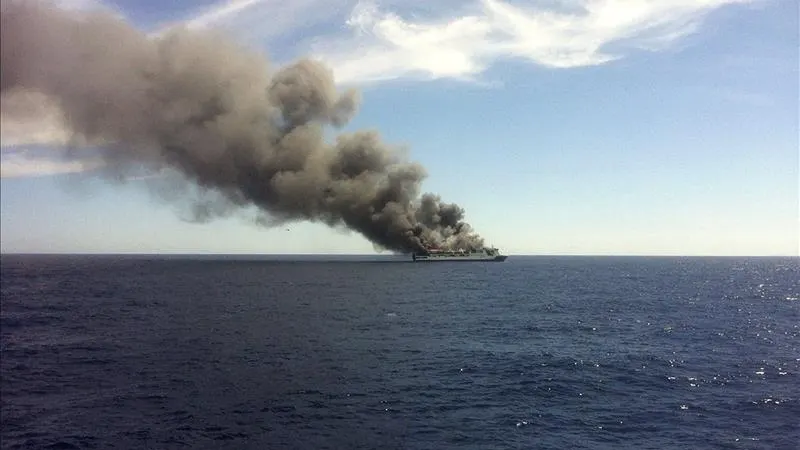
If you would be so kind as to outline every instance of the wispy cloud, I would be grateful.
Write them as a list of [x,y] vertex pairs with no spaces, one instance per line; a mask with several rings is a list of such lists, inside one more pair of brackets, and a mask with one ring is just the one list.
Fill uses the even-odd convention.
[[[557,7],[534,6],[524,7],[498,0],[482,0],[469,14],[441,16],[430,20],[405,19],[397,13],[384,10],[372,3],[361,3],[353,11],[347,23],[351,34],[345,38],[320,42],[314,48],[315,54],[334,67],[337,80],[344,83],[377,81],[408,77],[429,79],[446,78],[475,78],[497,61],[508,58],[522,59],[544,67],[563,69],[604,64],[624,57],[626,49],[658,50],[666,48],[695,31],[709,12],[727,5],[760,0],[587,0],[556,3]],[[615,52],[608,49],[613,46],[618,47]]]
[[[141,167],[139,169],[129,168],[125,171],[112,171],[100,157],[91,149],[75,148],[68,150],[64,148],[50,145],[24,145],[26,146],[6,147],[0,154],[0,178],[16,178],[54,175],[71,173],[90,172],[100,169],[105,169],[98,175],[108,180],[114,180],[122,182],[132,182],[160,178],[167,178],[176,174],[167,168]],[[72,153],[67,155],[67,150]]]
[[63,145],[69,141],[69,136],[64,126],[64,120],[59,108],[51,102],[44,95],[33,92],[21,92],[17,92],[4,94],[0,111],[0,142],[3,148],[28,145],[45,144]]
[[[384,0],[378,3],[349,0],[231,0],[220,2],[189,15],[179,24],[195,28],[217,28],[230,32],[248,44],[263,48],[268,56],[288,59],[309,54],[328,63],[332,67],[338,84],[357,84],[405,78],[424,79],[448,78],[481,82],[480,76],[493,65],[505,59],[520,59],[546,68],[563,69],[605,64],[624,57],[633,49],[658,50],[668,48],[698,29],[708,13],[730,4],[757,3],[765,0],[564,0],[536,1],[526,6],[500,0],[477,0],[473,3],[449,2],[430,2],[419,0]],[[21,100],[19,105],[4,98],[0,123],[1,149],[32,144],[65,144],[68,138],[57,109],[36,96]],[[3,158],[3,176],[84,170],[91,165],[64,162],[56,159],[30,159],[26,168],[25,155],[16,155],[13,159]],[[103,9],[123,16],[100,0],[56,0],[60,6],[69,9]],[[8,115],[12,108],[24,107],[22,100],[28,101],[29,114],[20,119],[20,114]]]
[[89,159],[85,160],[67,160],[59,158],[57,153],[47,156],[32,156],[24,151],[16,151],[14,152],[4,151],[0,160],[0,178],[13,178],[43,176],[83,172],[96,169],[102,167],[102,161]]
[[266,51],[268,57],[273,57],[278,53],[285,51],[293,56],[304,51],[302,42],[312,36],[333,31],[337,35],[353,7],[357,4],[357,0],[233,0],[215,4],[191,15],[176,25],[185,26],[195,29],[218,29],[232,34],[242,41],[256,46]]
[[233,17],[241,17],[242,13],[260,4],[269,3],[271,0],[236,0],[213,5],[198,15],[186,21],[185,25],[191,28],[202,28],[222,22]]

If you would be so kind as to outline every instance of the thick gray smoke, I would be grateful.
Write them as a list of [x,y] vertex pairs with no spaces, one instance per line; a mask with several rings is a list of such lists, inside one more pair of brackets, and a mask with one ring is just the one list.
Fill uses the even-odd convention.
[[215,34],[180,29],[152,38],[111,15],[61,10],[39,1],[4,1],[2,5],[0,79],[0,92],[3,97],[22,91],[43,93],[60,107],[70,132],[85,143],[100,147],[107,170],[120,172],[132,166],[174,169],[199,187],[213,193],[221,204],[202,207],[203,215],[227,214],[234,208],[255,206],[276,221],[308,220],[357,231],[379,247],[400,252],[418,251],[423,244],[468,249],[483,247],[483,240],[463,221],[464,211],[457,205],[443,203],[438,196],[418,192],[426,171],[420,165],[407,161],[371,131],[339,135],[332,144],[324,140],[325,126],[342,127],[354,114],[359,100],[355,91],[338,93],[331,72],[317,61],[302,60],[273,72],[262,56],[248,52]]

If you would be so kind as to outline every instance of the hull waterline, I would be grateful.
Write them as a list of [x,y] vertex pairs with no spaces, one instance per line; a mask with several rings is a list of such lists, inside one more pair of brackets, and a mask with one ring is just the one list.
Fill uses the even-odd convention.
[[412,254],[412,261],[415,262],[504,262],[509,256],[500,254],[498,250],[494,248],[486,248],[479,251],[450,251],[430,250],[426,252]]

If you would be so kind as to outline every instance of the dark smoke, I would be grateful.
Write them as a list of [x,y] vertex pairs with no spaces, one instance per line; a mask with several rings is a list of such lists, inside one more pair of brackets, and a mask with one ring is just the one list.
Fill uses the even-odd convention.
[[85,144],[100,146],[107,171],[122,172],[128,167],[171,168],[201,188],[213,193],[213,202],[196,204],[197,215],[210,217],[228,214],[234,209],[255,206],[274,221],[308,220],[356,230],[380,248],[403,252],[419,250],[424,243],[449,248],[473,249],[483,247],[483,241],[463,220],[465,210],[454,204],[444,204],[438,196],[418,193],[426,172],[420,165],[403,159],[399,153],[382,142],[379,135],[371,130],[339,135],[332,144],[324,141],[325,126],[342,127],[357,110],[358,98],[356,91],[337,92],[331,72],[318,62],[303,59],[273,73],[262,56],[250,53],[214,33],[175,29],[157,37],[148,36],[109,14],[82,12],[67,12],[42,2],[12,1],[2,2],[0,88],[3,98],[18,92],[39,92],[53,100],[63,112],[69,130]]

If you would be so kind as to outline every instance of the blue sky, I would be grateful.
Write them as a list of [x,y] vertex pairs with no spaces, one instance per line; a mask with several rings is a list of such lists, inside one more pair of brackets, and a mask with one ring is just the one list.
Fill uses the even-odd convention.
[[[793,0],[737,0],[615,1],[610,0],[425,2],[324,0],[214,2],[209,0],[177,2],[61,0],[64,8],[106,8],[150,34],[170,25],[221,28],[280,65],[307,54],[330,63],[339,84],[362,91],[362,107],[345,130],[377,128],[388,142],[407,146],[411,158],[424,164],[429,174],[423,188],[465,208],[468,222],[492,244],[512,254],[798,255],[798,5]],[[89,168],[63,162],[52,142],[54,125],[40,122],[3,124],[0,212],[3,252],[372,253],[372,245],[360,236],[305,222],[272,229],[253,226],[238,216],[203,224],[183,222],[178,205],[162,202],[147,192],[147,179],[114,185],[96,177]]]

